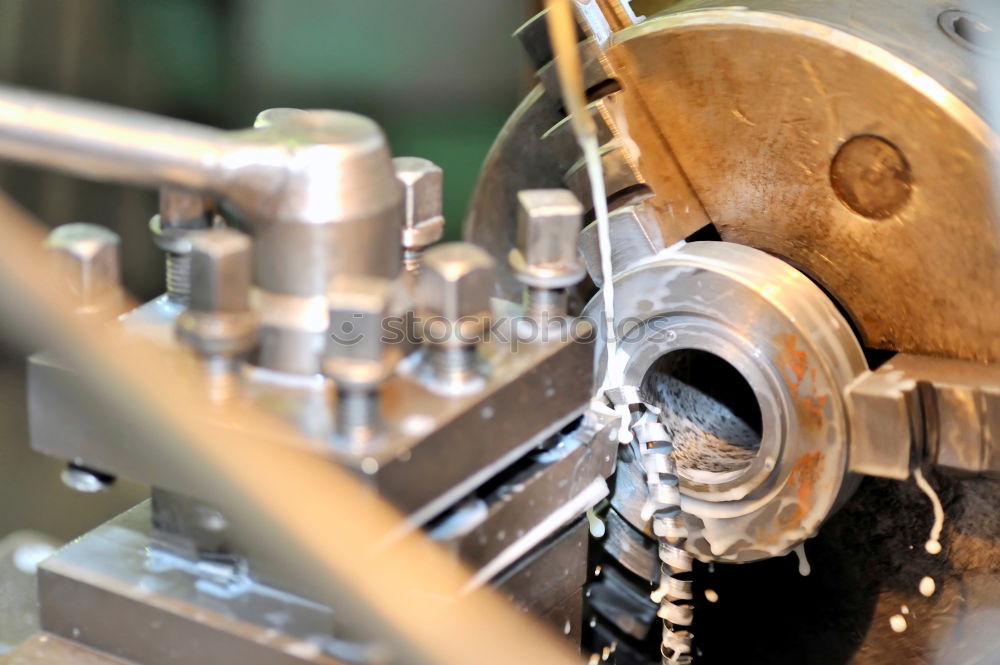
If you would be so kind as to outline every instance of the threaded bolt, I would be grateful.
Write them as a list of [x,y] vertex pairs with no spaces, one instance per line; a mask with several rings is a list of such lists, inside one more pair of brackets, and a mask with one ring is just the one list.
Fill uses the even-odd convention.
[[428,160],[415,157],[400,157],[393,160],[397,179],[404,187],[404,225],[402,233],[402,243],[404,251],[403,268],[414,275],[419,272],[423,250],[440,239],[444,232],[445,221],[442,212],[443,173],[441,168]]
[[568,289],[579,282],[584,277],[585,269],[577,248],[577,239],[581,228],[583,208],[576,198],[569,190],[526,190],[519,193],[519,210],[517,248],[510,255],[511,266],[516,276],[525,287],[526,313],[537,321],[548,321],[564,318],[568,310]]
[[166,252],[166,286],[168,298],[173,302],[187,306],[190,300],[191,278],[191,258],[189,254]]
[[370,441],[381,431],[383,424],[377,389],[368,390],[338,387],[337,392],[337,405],[335,415],[335,433],[342,439],[356,443],[364,443]]
[[427,251],[418,282],[417,295],[419,313],[422,318],[424,343],[428,346],[428,359],[432,375],[438,383],[451,387],[467,383],[478,375],[477,346],[489,325],[492,293],[495,285],[495,262],[489,254],[477,246],[465,243],[450,243],[437,246]]
[[565,317],[568,310],[568,292],[563,289],[553,290],[549,289],[530,288],[526,289],[526,314],[535,321],[546,322]]
[[194,235],[211,227],[214,214],[214,202],[199,193],[167,188],[160,191],[159,214],[153,217],[150,224],[157,245],[166,252],[166,285],[168,298],[173,302],[186,306],[190,304],[191,284],[191,239]]
[[396,313],[395,288],[393,281],[377,278],[345,275],[334,279],[327,294],[329,320],[328,341],[321,364],[323,372],[335,383],[337,399],[334,418],[334,432],[336,443],[343,444],[354,451],[375,439],[382,431],[380,388],[383,382],[391,376],[401,355],[400,346],[385,336],[385,320]]
[[415,276],[419,274],[422,262],[423,250],[411,249],[404,249],[403,256],[403,267],[404,271]]
[[240,369],[243,356],[257,344],[257,320],[249,302],[251,274],[252,241],[247,235],[232,229],[203,230],[191,239],[192,251],[185,257],[193,289],[189,294],[189,307],[176,320],[178,339],[197,353],[202,364],[208,397],[213,402],[226,402],[237,396],[240,386]]
[[432,371],[436,380],[445,384],[463,384],[468,382],[478,374],[478,355],[476,347],[460,347],[432,346],[429,353]]

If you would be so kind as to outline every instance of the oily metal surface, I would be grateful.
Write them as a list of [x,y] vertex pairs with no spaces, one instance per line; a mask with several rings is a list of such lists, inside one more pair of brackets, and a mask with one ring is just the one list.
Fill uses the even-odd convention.
[[[938,3],[876,3],[763,2],[760,10],[710,8],[660,16],[617,33],[605,54],[628,100],[625,106],[631,138],[640,151],[664,137],[724,240],[757,247],[787,260],[824,286],[847,311],[869,347],[979,360],[1000,359],[1000,307],[995,306],[1000,286],[1000,246],[994,218],[990,162],[996,139],[978,113],[971,56],[937,27]],[[845,143],[858,135],[875,135],[893,145],[905,160],[912,182],[870,217],[860,214],[840,198],[831,182],[831,162]],[[844,172],[870,176],[879,164],[855,164]],[[639,121],[647,113],[663,135],[644,132]],[[651,188],[660,196],[654,171],[643,172]],[[814,11],[822,20],[798,18]],[[686,3],[683,10],[708,3]]]

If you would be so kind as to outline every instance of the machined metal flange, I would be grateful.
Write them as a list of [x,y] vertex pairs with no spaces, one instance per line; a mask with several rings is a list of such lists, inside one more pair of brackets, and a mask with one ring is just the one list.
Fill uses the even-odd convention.
[[[848,469],[849,429],[842,391],[868,367],[850,326],[831,301],[814,283],[781,260],[751,248],[720,242],[689,243],[615,276],[615,299],[619,346],[626,384],[639,387],[643,400],[663,410],[662,419],[673,439],[678,458],[682,508],[687,517],[688,550],[702,560],[751,561],[783,553],[814,534],[842,497],[854,488]],[[651,534],[642,471],[636,463],[621,463],[614,505],[634,526]],[[752,403],[733,403],[731,392],[742,381],[749,387]],[[596,322],[604,321],[602,298],[594,298],[585,313]],[[606,365],[605,348],[597,345],[598,386]],[[754,408],[760,423],[753,426]]]

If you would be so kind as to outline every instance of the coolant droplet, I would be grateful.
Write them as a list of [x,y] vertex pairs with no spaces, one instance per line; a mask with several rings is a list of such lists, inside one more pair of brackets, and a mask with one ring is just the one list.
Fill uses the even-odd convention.
[[706,589],[704,593],[706,600],[711,603],[716,603],[719,599],[718,593],[712,589]]
[[939,554],[942,550],[940,539],[944,521],[944,511],[940,500],[936,492],[923,475],[920,469],[916,468],[913,473],[915,481],[918,486],[928,497],[932,505],[934,516],[934,521],[929,538],[925,545],[926,551],[933,555]]
[[890,626],[893,631],[897,633],[901,633],[907,630],[907,623],[905,617],[900,614],[896,614],[889,618]]
[[663,599],[669,591],[668,585],[666,579],[660,583],[658,588],[651,592],[650,598],[654,603],[659,604],[663,601]]
[[932,596],[935,592],[936,588],[936,584],[933,578],[926,576],[921,579],[918,588],[921,594],[926,597]]
[[793,550],[798,558],[798,571],[801,576],[809,576],[811,573],[811,567],[808,561],[803,543],[801,543]]
[[606,529],[604,523],[600,518],[596,516],[592,508],[587,510],[586,515],[589,525],[591,536],[595,538],[602,538],[605,534]]

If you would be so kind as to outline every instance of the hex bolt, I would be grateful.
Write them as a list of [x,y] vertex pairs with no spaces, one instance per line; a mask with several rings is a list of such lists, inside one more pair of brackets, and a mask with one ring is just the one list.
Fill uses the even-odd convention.
[[568,289],[581,281],[585,274],[585,267],[577,248],[583,213],[582,205],[570,191],[562,189],[523,190],[518,194],[519,210],[517,247],[509,254],[509,262],[517,278],[525,287],[525,312],[536,321],[545,322],[565,317],[567,312]]
[[470,383],[479,375],[477,347],[489,325],[490,319],[491,298],[495,287],[496,267],[493,258],[481,248],[467,243],[448,243],[430,249],[425,253],[417,288],[417,305],[423,337],[433,378],[442,386],[455,388]]
[[445,221],[442,213],[443,173],[442,169],[429,160],[415,157],[398,157],[393,160],[397,179],[404,185],[404,202],[405,214],[402,241],[404,252],[404,269],[410,273],[418,273],[420,269],[421,257],[426,248],[441,239],[444,233]]
[[166,252],[166,282],[168,299],[178,304],[187,305],[189,300],[191,288],[191,239],[194,234],[211,227],[214,216],[214,202],[200,193],[167,188],[160,191],[159,213],[151,219],[150,226],[156,245]]
[[401,356],[401,345],[388,337],[387,319],[395,314],[397,309],[393,281],[382,278],[346,275],[334,279],[328,292],[329,324],[327,344],[321,363],[323,373],[334,382],[337,398],[335,413],[335,438],[355,449],[376,439],[383,429],[381,410],[380,387],[393,372]]
[[75,306],[75,313],[82,316],[95,316],[101,318],[112,318],[120,313],[123,305],[123,292],[121,287],[120,244],[119,236],[106,228],[92,224],[74,223],[60,226],[49,233],[44,245],[52,259],[55,276],[60,286],[70,294]]
[[251,284],[252,242],[249,236],[236,230],[220,228],[201,232],[190,238],[191,291],[189,308],[177,318],[176,329],[178,339],[195,351],[202,360],[208,379],[208,392],[212,401],[225,401],[233,396],[239,385],[239,371],[243,356],[256,346],[258,327],[256,313],[250,308],[249,295]]

